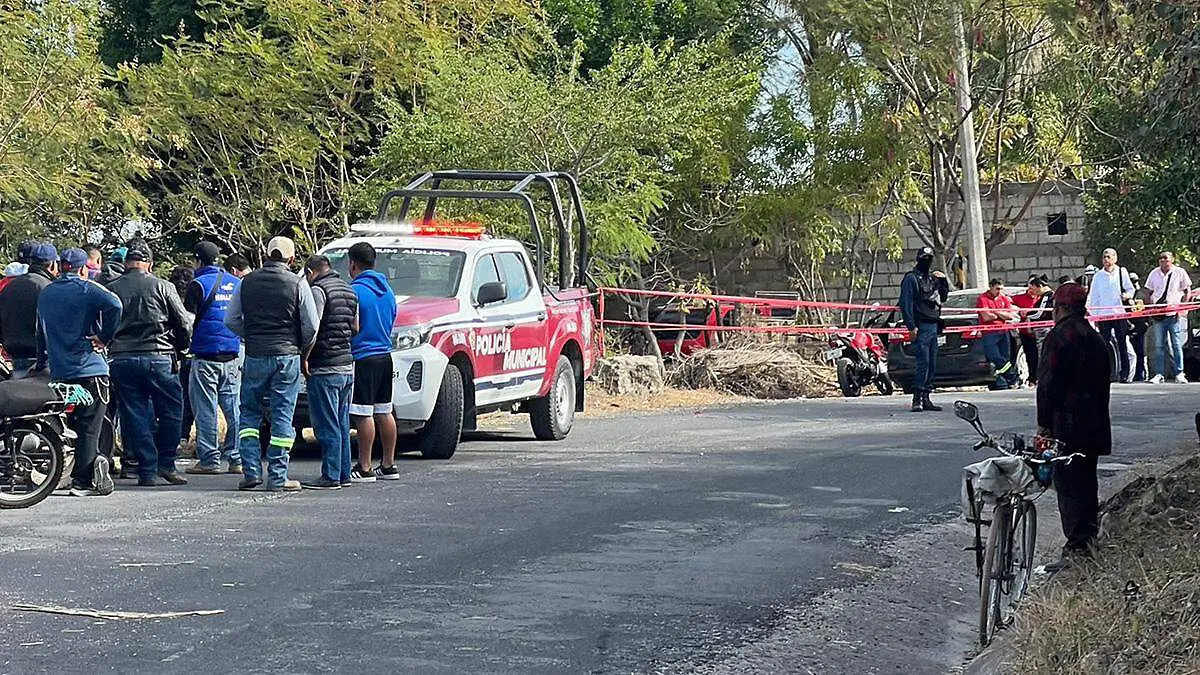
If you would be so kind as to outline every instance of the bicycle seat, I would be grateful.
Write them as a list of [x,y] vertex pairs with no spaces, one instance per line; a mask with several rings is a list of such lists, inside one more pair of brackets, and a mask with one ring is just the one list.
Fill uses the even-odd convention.
[[0,382],[0,417],[12,417],[35,414],[41,412],[48,403],[58,400],[58,396],[49,386],[49,380],[40,378],[28,378],[20,380],[12,380]]

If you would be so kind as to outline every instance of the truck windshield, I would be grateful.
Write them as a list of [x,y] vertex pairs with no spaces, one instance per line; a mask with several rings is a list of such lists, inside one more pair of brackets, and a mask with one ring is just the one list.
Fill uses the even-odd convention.
[[[466,257],[465,253],[458,251],[405,247],[376,247],[377,256],[375,269],[385,277],[396,296],[438,297],[443,298],[454,297],[457,293]],[[346,280],[350,281],[349,272],[348,249],[339,248],[322,252],[329,259],[333,268]]]

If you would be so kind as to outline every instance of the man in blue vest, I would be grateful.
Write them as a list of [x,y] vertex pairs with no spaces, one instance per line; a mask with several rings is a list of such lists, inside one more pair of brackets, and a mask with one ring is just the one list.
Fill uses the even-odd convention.
[[[191,349],[193,355],[190,380],[187,384],[197,427],[196,450],[198,462],[186,471],[190,474],[241,474],[242,470],[236,432],[241,381],[241,339],[224,324],[228,304],[241,283],[239,278],[219,268],[216,264],[220,251],[216,244],[204,240],[195,248],[196,266],[195,279],[188,285],[184,299],[184,307],[195,316]],[[226,432],[218,447],[217,408],[226,420]]]
[[104,496],[112,493],[114,487],[107,458],[99,454],[99,440],[110,390],[108,363],[99,352],[114,338],[122,313],[122,304],[116,296],[98,284],[88,280],[87,255],[81,248],[64,250],[59,260],[61,275],[42,291],[38,298],[37,353],[35,371],[49,366],[52,380],[81,386],[88,392],[91,404],[76,404],[68,421],[78,437],[69,493],[74,496]]

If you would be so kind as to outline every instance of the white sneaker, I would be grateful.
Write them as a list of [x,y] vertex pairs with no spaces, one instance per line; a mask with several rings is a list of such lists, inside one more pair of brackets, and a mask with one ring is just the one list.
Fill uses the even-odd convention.
[[1174,383],[1181,384],[1187,384],[1188,381],[1184,373],[1178,373],[1174,379]]
[[1161,374],[1157,374],[1152,378],[1148,381],[1152,384],[1161,384],[1164,382],[1164,378]]
[[106,496],[110,494],[114,491],[114,482],[111,476],[109,459],[101,454],[95,461],[93,475],[93,485],[97,493],[102,496]]

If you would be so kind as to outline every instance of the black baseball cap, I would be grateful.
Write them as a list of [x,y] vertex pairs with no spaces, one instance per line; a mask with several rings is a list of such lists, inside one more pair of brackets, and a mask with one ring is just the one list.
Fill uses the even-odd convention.
[[199,262],[205,265],[214,265],[220,254],[220,250],[217,244],[209,241],[202,241],[196,247],[194,251],[195,255]]
[[126,242],[126,249],[125,262],[152,262],[153,258],[152,251],[149,245],[145,240],[137,239]]
[[935,255],[933,250],[929,247],[924,247],[919,249],[916,256],[918,260],[926,258],[932,259]]

